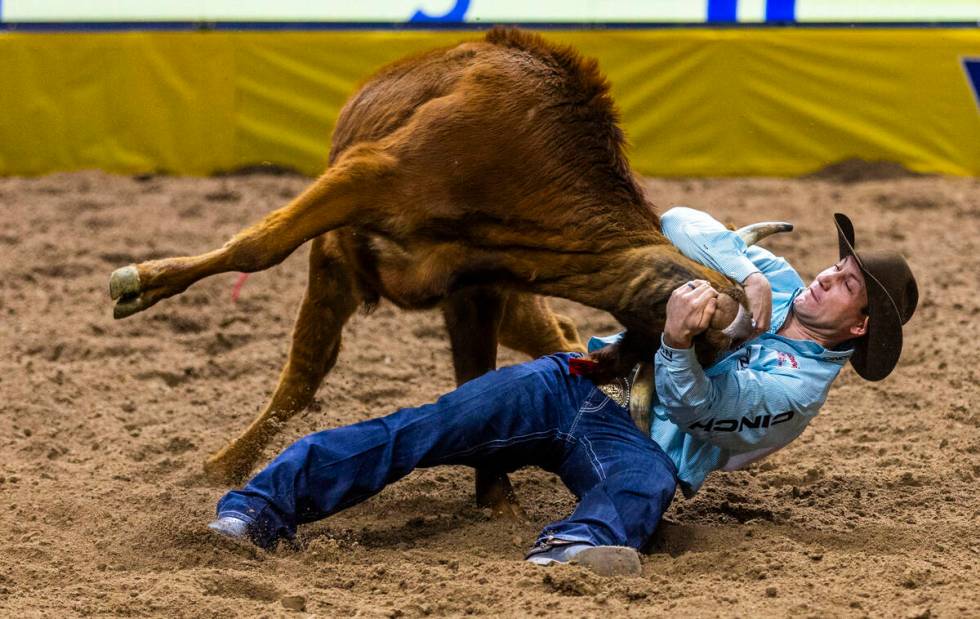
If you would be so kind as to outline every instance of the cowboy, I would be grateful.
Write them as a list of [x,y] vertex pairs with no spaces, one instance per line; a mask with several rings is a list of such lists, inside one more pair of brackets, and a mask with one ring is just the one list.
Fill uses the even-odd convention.
[[[297,525],[318,520],[365,500],[416,468],[446,464],[465,465],[507,472],[533,464],[557,474],[579,500],[572,514],[546,526],[526,558],[539,565],[574,560],[604,574],[639,572],[638,550],[648,542],[679,486],[687,497],[694,495],[712,471],[738,469],[783,447],[800,435],[822,406],[833,381],[848,360],[859,375],[872,382],[885,378],[897,364],[902,348],[902,327],[913,315],[919,293],[906,259],[892,251],[855,251],[854,227],[845,215],[835,214],[841,260],[820,273],[808,287],[787,261],[762,248],[749,245],[705,213],[677,206],[661,216],[662,231],[685,255],[744,284],[759,334],[703,369],[696,359],[691,341],[709,325],[718,293],[705,281],[692,281],[675,290],[669,299],[661,345],[654,358],[655,396],[650,407],[650,431],[640,431],[625,406],[587,378],[568,370],[577,353],[560,353],[490,372],[425,405],[348,426],[311,434],[294,443],[241,489],[228,492],[219,502],[211,530],[267,548],[294,536]],[[616,341],[619,336],[591,339],[590,352]]]

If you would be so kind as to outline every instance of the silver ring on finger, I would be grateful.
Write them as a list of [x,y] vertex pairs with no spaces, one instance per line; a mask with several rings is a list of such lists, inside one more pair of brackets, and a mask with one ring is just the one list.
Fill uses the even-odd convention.
[[686,285],[690,288],[692,289],[696,289],[697,286],[696,285],[693,281],[689,281]]

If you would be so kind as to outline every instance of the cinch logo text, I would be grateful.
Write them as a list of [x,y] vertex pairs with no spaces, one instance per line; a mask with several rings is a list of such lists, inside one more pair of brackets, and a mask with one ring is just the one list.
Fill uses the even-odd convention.
[[767,428],[788,421],[794,417],[794,411],[790,411],[774,415],[765,415],[752,418],[750,417],[743,417],[739,420],[733,419],[725,419],[717,420],[713,418],[703,422],[696,422],[688,426],[690,430],[700,429],[706,432],[739,432],[746,428],[756,429],[761,428]]

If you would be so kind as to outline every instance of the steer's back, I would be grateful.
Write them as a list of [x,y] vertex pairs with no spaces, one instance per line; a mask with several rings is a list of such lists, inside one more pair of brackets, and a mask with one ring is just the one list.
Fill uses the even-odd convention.
[[516,30],[494,29],[482,39],[408,58],[383,68],[357,91],[343,108],[333,136],[331,163],[353,144],[385,139],[412,122],[419,110],[439,99],[454,101],[440,113],[437,126],[429,126],[422,136],[413,136],[413,148],[442,152],[446,169],[427,170],[433,177],[451,170],[460,185],[448,188],[459,208],[506,217],[517,209],[521,218],[538,222],[553,222],[570,234],[581,225],[593,234],[648,234],[659,229],[658,221],[634,178],[624,153],[625,141],[609,91],[609,85],[594,60],[584,58],[570,48],[551,45],[538,36]]
[[433,99],[444,96],[454,88],[465,70],[472,62],[482,44],[474,41],[451,48],[443,48],[399,60],[383,68],[365,82],[343,107],[333,134],[330,158],[331,163],[352,144],[365,141],[375,141],[383,138],[404,125],[421,105]]

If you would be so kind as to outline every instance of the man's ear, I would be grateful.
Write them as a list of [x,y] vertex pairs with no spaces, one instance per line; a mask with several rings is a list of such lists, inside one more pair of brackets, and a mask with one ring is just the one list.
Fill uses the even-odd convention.
[[852,337],[860,337],[864,335],[867,331],[869,316],[864,316],[862,320],[857,324],[851,327],[849,331]]

